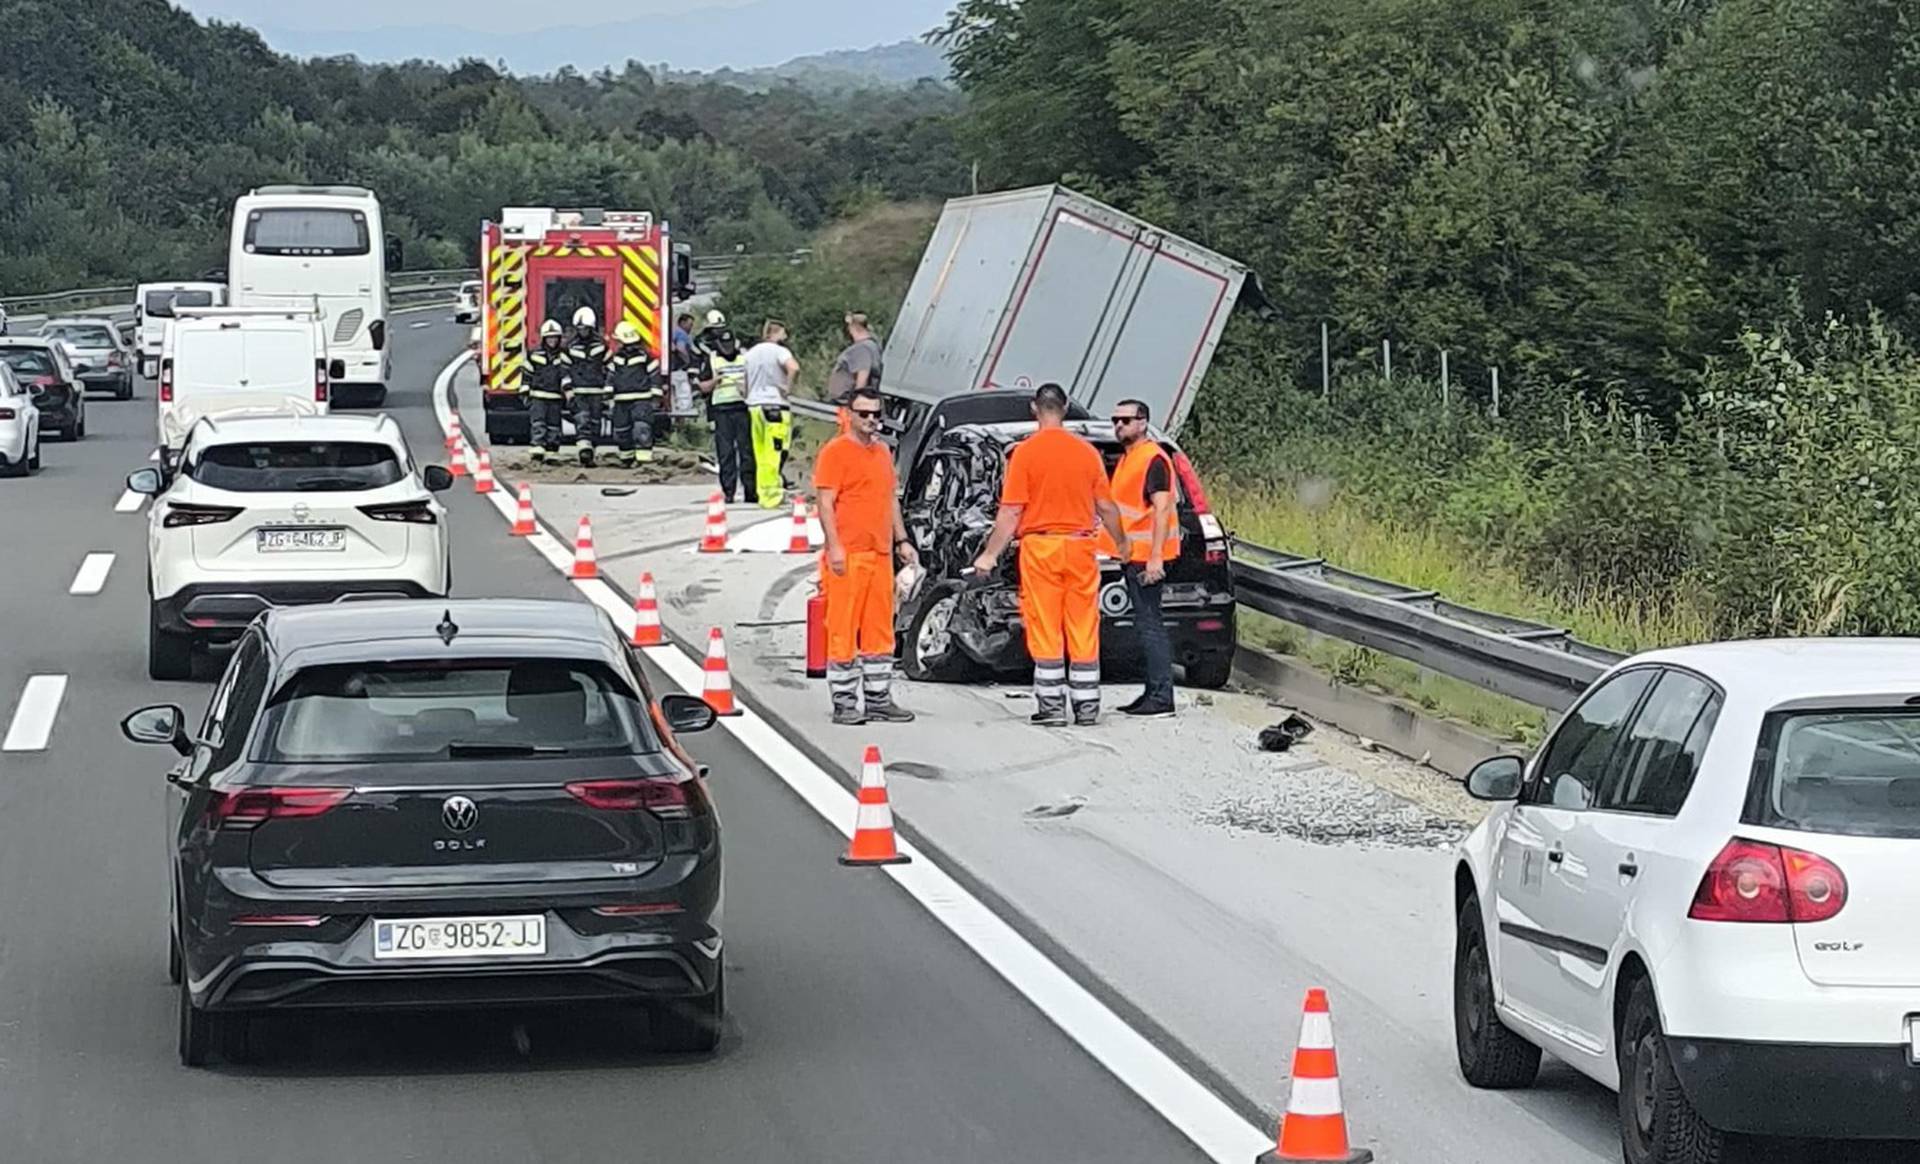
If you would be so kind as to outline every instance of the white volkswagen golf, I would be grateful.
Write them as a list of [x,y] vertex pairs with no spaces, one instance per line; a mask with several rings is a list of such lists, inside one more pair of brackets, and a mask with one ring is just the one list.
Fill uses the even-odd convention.
[[1725,1134],[1920,1140],[1920,641],[1811,639],[1703,645],[1641,655],[1609,673],[1572,708],[1530,764],[1509,756],[1486,761],[1469,775],[1474,796],[1503,803],[1463,842],[1454,878],[1457,913],[1454,1007],[1459,1065],[1478,1088],[1524,1087],[1534,1080],[1543,1048],[1618,1093],[1624,1155],[1629,1164],[1709,1164],[1720,1160]]
[[172,475],[164,468],[146,468],[129,475],[128,488],[157,498],[149,518],[149,671],[154,679],[187,679],[195,644],[234,638],[264,609],[274,606],[375,598],[447,596],[451,583],[445,510],[432,495],[450,487],[453,479],[443,466],[417,467],[399,428],[389,416],[334,415],[203,418],[189,431]]

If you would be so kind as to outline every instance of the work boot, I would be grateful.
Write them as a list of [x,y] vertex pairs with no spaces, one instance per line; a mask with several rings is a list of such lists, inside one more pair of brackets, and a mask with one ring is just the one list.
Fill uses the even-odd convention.
[[901,707],[889,700],[877,703],[869,699],[865,711],[866,719],[871,722],[903,724],[915,722],[916,718],[915,714]]
[[1175,706],[1171,701],[1149,700],[1145,696],[1119,709],[1123,714],[1133,718],[1146,719],[1171,718],[1176,714]]
[[578,456],[580,465],[584,468],[592,468],[595,464],[595,458],[593,450],[590,446],[584,446],[579,449]]
[[1097,726],[1099,719],[1099,709],[1097,704],[1089,707],[1083,706],[1075,706],[1073,710],[1073,722],[1076,727],[1090,727]]
[[529,459],[532,464],[539,465],[544,465],[547,456],[545,448],[535,446],[530,452]]
[[643,464],[653,462],[654,456],[652,449],[640,449],[635,451],[634,455],[634,459],[637,464]]
[[868,722],[868,716],[857,707],[849,708],[836,705],[832,711],[831,722],[837,726],[862,726]]
[[1038,709],[1030,718],[1030,723],[1039,726],[1067,726],[1068,720],[1066,702],[1064,698],[1052,697],[1042,697],[1037,700]]

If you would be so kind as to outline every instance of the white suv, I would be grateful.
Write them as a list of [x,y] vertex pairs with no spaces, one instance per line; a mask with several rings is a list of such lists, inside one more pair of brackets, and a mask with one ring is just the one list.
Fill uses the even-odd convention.
[[141,469],[128,478],[129,489],[158,497],[149,518],[149,672],[154,679],[187,679],[194,642],[232,639],[269,606],[339,601],[343,599],[446,596],[452,583],[444,509],[433,496],[453,483],[447,470],[437,465],[418,470],[397,424],[388,416],[329,415],[203,418],[188,432],[173,475],[160,468]]
[[1619,1094],[1620,1131],[1628,1164],[1707,1164],[1720,1160],[1725,1133],[1842,1138],[1920,1138],[1920,651],[1911,640],[1805,640],[1712,644],[1641,655],[1609,673],[1574,705],[1530,765],[1512,756],[1485,761],[1468,778],[1474,796],[1503,803],[1463,843],[1454,877],[1457,912],[1454,1007],[1459,1064],[1476,1087],[1517,1088],[1533,1082],[1543,1048]]

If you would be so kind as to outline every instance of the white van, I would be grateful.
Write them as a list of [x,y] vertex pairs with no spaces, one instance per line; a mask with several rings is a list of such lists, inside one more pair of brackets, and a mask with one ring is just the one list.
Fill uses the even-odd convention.
[[317,307],[308,310],[231,308],[181,309],[166,330],[159,371],[157,439],[165,456],[179,451],[193,425],[203,417],[229,415],[325,415],[329,410],[332,383],[345,371],[342,360],[329,357],[322,313]]
[[167,324],[174,317],[176,309],[190,309],[225,306],[227,302],[226,284],[214,282],[164,282],[140,284],[136,289],[134,311],[137,341],[138,372],[141,376],[150,378],[156,375],[162,352]]

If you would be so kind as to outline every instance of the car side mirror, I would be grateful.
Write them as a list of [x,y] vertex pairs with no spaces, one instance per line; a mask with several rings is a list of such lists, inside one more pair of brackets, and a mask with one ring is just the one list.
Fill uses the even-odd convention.
[[151,745],[170,745],[182,756],[192,753],[192,745],[185,728],[185,713],[178,705],[166,704],[147,707],[131,713],[121,723],[122,734],[132,742]]
[[718,720],[714,709],[702,699],[688,695],[676,693],[664,696],[660,701],[660,708],[663,718],[675,734],[703,732],[713,727]]
[[165,484],[164,476],[159,469],[150,467],[137,470],[127,476],[127,488],[133,493],[145,496],[157,496],[163,491]]
[[1525,764],[1521,758],[1502,754],[1482,761],[1469,772],[1466,783],[1469,794],[1479,800],[1497,802],[1513,801],[1519,798],[1524,776]]
[[422,477],[425,487],[432,492],[442,492],[451,488],[455,480],[448,468],[438,465],[430,465],[423,470]]
[[332,359],[328,366],[329,379],[336,381],[345,380],[347,373],[347,367],[344,359]]

